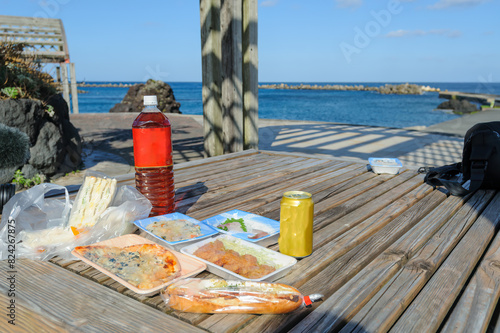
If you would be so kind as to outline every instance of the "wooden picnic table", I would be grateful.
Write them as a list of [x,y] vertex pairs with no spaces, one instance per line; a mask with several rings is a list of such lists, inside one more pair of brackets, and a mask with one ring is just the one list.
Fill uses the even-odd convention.
[[[48,262],[18,259],[15,264],[15,282],[16,326],[8,325],[5,314],[0,322],[0,331],[62,332],[67,331],[102,332],[182,332],[199,331],[222,332],[232,331],[245,332],[322,331],[363,332],[386,331],[397,332],[464,331],[471,332],[500,332],[496,306],[500,292],[500,237],[497,233],[500,220],[500,193],[493,190],[481,190],[464,198],[449,196],[441,189],[435,190],[423,182],[423,176],[411,170],[403,170],[397,175],[376,175],[365,164],[309,155],[251,150],[175,165],[175,176],[178,211],[201,220],[231,209],[239,209],[279,220],[280,202],[283,193],[288,190],[303,190],[312,193],[315,204],[314,229],[314,252],[308,257],[300,260],[287,275],[276,281],[295,286],[304,294],[320,293],[324,295],[323,301],[285,315],[211,314],[184,313],[168,309],[158,294],[149,297],[136,294],[81,261],[55,258]],[[3,277],[0,296],[3,312],[9,304],[8,287]],[[121,184],[133,184],[133,173],[119,178]],[[9,272],[6,260],[0,262],[2,272]],[[197,276],[205,278],[216,276],[204,271]],[[278,250],[276,243],[271,249]]]

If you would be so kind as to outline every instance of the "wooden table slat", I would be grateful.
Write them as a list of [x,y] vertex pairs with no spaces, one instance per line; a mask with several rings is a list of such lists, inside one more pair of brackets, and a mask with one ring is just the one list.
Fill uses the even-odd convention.
[[[417,252],[411,249],[412,257],[390,254],[400,252],[397,246],[388,249],[380,259],[371,264],[364,270],[366,273],[358,276],[343,287],[337,293],[339,298],[334,310],[343,319],[350,320],[349,324],[341,331],[345,332],[369,330],[376,328],[388,330],[403,311],[401,304],[408,304],[435,270],[441,261],[445,259],[448,254],[460,238],[451,237],[441,237],[446,231],[450,231],[450,235],[456,234],[461,237],[478,216],[473,212],[480,207],[485,194],[481,194],[470,200],[469,205],[474,202],[475,206],[465,205],[455,214],[443,224],[439,222],[427,229],[425,238],[430,240]],[[394,259],[398,262],[401,269],[391,274],[381,274],[380,269],[387,269],[396,263]],[[421,233],[416,230],[407,236],[413,235],[417,239],[421,239]],[[429,233],[435,231],[434,235],[428,239]],[[329,324],[335,328],[338,322]],[[427,219],[431,224],[435,219]],[[418,247],[418,243],[412,242]],[[353,287],[356,283],[359,287]],[[441,211],[438,207],[437,212]]]
[[500,222],[500,194],[497,194],[475,223],[471,227],[447,258],[394,325],[391,331],[398,332],[407,331],[415,329],[421,331],[437,330],[458,295],[461,291],[471,272],[494,236]]
[[441,332],[485,332],[487,329],[500,297],[500,233],[497,233],[485,256],[481,261],[477,270],[468,284],[466,289],[458,302],[454,307]]
[[[147,306],[107,288],[55,265],[51,263],[25,259],[16,261],[16,285],[18,289],[16,295],[16,302],[20,307],[29,308],[32,312],[27,314],[33,317],[38,315],[48,319],[44,324],[56,323],[70,331],[107,332],[162,332],[169,331],[176,332],[180,329],[184,332],[200,332],[197,328],[158,311],[151,311],[151,307]],[[9,271],[6,261],[0,261],[0,270]],[[1,283],[0,288],[2,294],[7,294],[6,284]],[[18,315],[19,321],[28,320],[23,318],[20,308]],[[128,320],[122,320],[125,313]],[[54,274],[58,279],[50,278]]]

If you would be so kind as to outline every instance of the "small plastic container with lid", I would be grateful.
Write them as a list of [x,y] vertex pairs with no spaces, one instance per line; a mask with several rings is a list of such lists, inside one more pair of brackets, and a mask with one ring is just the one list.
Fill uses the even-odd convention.
[[400,160],[396,158],[369,158],[368,160],[371,167],[374,173],[381,174],[398,174],[400,170],[403,166]]

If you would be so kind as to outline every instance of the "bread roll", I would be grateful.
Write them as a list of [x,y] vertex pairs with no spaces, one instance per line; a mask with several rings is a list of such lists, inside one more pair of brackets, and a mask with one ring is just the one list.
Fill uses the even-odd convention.
[[263,314],[279,314],[291,312],[301,306],[303,302],[303,297],[297,289],[287,285],[275,283],[243,281],[230,281],[215,279],[186,279],[177,282],[169,286],[162,294],[162,295],[168,306],[176,310],[187,312],[204,313],[240,313]]

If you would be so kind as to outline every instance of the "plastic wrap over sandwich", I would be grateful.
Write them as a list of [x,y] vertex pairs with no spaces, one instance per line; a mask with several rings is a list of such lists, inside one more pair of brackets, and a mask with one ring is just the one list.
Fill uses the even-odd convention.
[[234,281],[218,279],[200,279],[193,278],[178,281],[170,285],[160,294],[168,306],[179,311],[199,313],[240,313],[263,314],[279,314],[291,312],[308,303],[320,299],[321,295],[304,296],[295,288],[287,285],[276,283],[245,281]]
[[[108,239],[132,232],[135,228],[134,221],[148,216],[151,209],[151,203],[132,186],[117,186],[117,180],[100,173],[87,171],[85,178],[72,206],[67,188],[55,184],[45,183],[15,195],[4,207],[0,227],[0,260],[6,258],[8,252],[3,250],[3,242],[7,241],[8,224],[15,224],[15,233],[10,236],[15,238],[16,246],[16,256],[40,260],[47,260],[56,255],[66,259],[72,259],[71,250],[76,246],[92,243]],[[46,197],[47,193],[56,190],[65,193],[64,199]]]
[[85,177],[84,182],[77,195],[72,207],[68,225],[78,230],[82,228],[94,226],[98,218],[110,205],[115,196],[117,189],[117,183],[116,179],[89,175]]

